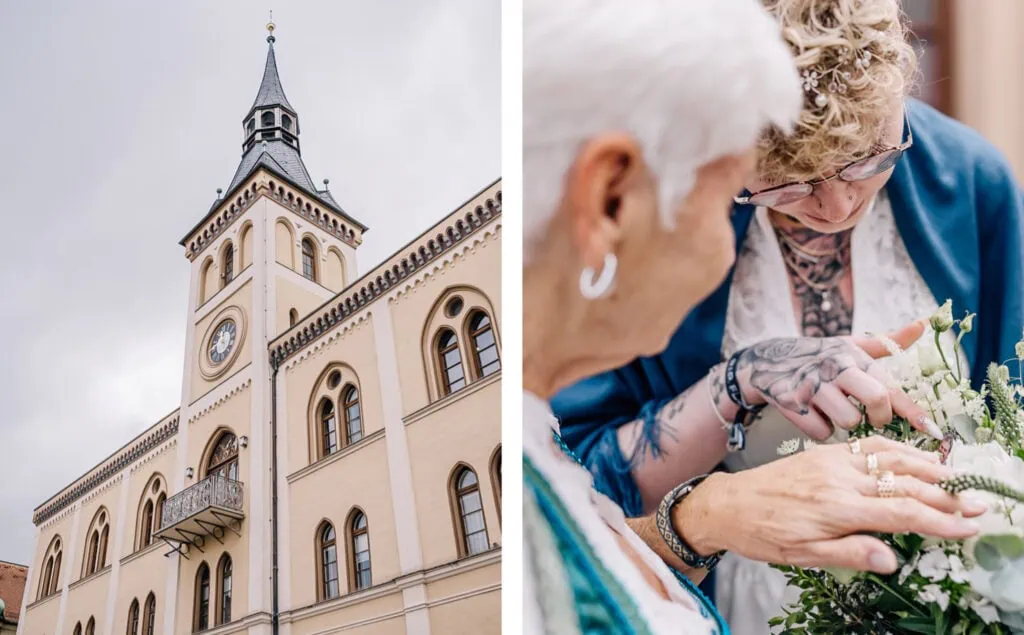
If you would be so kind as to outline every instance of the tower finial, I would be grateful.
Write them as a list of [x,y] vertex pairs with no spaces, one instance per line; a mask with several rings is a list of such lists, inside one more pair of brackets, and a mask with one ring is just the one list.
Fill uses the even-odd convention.
[[270,18],[266,28],[269,34],[267,38],[268,43],[272,44],[275,40],[273,33],[276,27],[275,23],[273,21],[272,10],[270,10]]

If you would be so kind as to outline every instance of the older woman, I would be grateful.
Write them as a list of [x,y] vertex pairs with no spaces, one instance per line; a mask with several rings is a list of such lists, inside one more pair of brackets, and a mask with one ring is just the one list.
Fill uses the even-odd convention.
[[[963,361],[978,384],[990,362],[1010,358],[1024,323],[1024,279],[1020,253],[1024,240],[1024,201],[1011,171],[997,151],[974,132],[907,96],[916,70],[915,53],[907,43],[897,0],[764,0],[797,60],[804,106],[792,134],[770,130],[761,137],[757,169],[736,201],[732,218],[737,237],[737,263],[731,275],[679,325],[664,351],[579,383],[552,400],[566,440],[595,475],[597,486],[633,516],[650,511],[673,486],[722,462],[733,471],[759,466],[776,459],[779,442],[802,434],[813,439],[843,438],[843,430],[859,423],[861,415],[848,396],[867,406],[868,420],[880,425],[905,408],[902,396],[889,391],[881,374],[854,369],[847,334],[891,331],[934,311],[943,300],[979,313],[974,334],[965,341]],[[719,604],[738,633],[763,633],[765,617],[779,613],[783,590],[778,573],[731,556],[718,571]],[[739,387],[737,399],[730,399],[723,380],[730,365]],[[936,424],[915,414],[915,425],[939,437]],[[755,424],[737,402],[753,410],[770,405]],[[678,280],[665,282],[666,290],[685,284],[688,275],[680,266]]]
[[[877,437],[859,443],[824,447],[746,472],[697,476],[660,498],[657,516],[627,522],[621,509],[594,490],[591,476],[559,443],[559,425],[546,401],[559,390],[587,376],[663,349],[682,315],[721,282],[733,261],[733,232],[727,209],[754,165],[753,143],[766,126],[789,127],[799,111],[800,93],[791,58],[769,17],[751,0],[621,2],[617,0],[526,0],[524,26],[524,455],[525,621],[529,633],[723,633],[729,630],[692,584],[672,573],[666,562],[698,579],[727,550],[760,560],[892,572],[898,563],[886,545],[862,532],[912,531],[948,538],[972,535],[977,527],[962,517],[980,513],[985,507],[948,496],[933,484],[948,473],[933,455]],[[883,347],[868,339],[848,339],[840,361],[870,379]],[[864,453],[875,453],[883,474],[869,475]],[[921,325],[913,325],[899,336],[910,341],[921,334]],[[727,390],[739,390],[733,377],[724,378]],[[897,403],[911,417],[913,406]]]

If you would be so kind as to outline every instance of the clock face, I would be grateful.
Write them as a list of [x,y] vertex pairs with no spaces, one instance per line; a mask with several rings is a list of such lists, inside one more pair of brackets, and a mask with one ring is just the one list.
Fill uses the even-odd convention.
[[226,359],[233,349],[236,341],[237,328],[235,322],[229,319],[221,323],[215,331],[210,341],[209,350],[209,356],[212,363],[216,365],[222,362]]

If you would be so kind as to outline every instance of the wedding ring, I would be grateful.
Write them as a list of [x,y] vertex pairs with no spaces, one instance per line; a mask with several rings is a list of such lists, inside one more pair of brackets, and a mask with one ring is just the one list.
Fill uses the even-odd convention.
[[876,484],[877,491],[880,498],[892,498],[895,494],[895,477],[893,471],[884,471],[877,477]]
[[867,471],[869,475],[877,475],[879,468],[878,458],[877,454],[873,453],[868,453],[865,457],[866,461]]
[[857,455],[862,454],[862,451],[859,438],[852,438],[848,440],[848,444],[851,450],[852,454]]

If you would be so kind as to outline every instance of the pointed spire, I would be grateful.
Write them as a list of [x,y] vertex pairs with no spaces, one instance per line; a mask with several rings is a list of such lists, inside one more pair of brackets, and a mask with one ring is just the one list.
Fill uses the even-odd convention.
[[254,103],[250,111],[259,108],[278,105],[294,113],[295,111],[288,101],[284,93],[277,68],[274,47],[275,37],[273,33],[276,26],[272,21],[267,24],[268,35],[267,40],[269,48],[262,82]]

